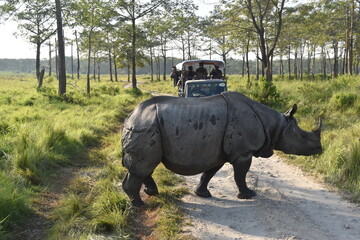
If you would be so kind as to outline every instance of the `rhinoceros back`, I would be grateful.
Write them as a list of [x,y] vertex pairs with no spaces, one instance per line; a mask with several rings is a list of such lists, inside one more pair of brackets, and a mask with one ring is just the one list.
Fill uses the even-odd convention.
[[219,165],[219,161],[224,161],[222,145],[227,118],[227,106],[226,102],[222,96],[216,96],[207,98],[191,99],[178,98],[171,101],[165,98],[160,99],[157,103],[157,112],[163,143],[163,152],[164,156],[163,163],[171,170],[181,174],[188,175],[196,174],[213,167]]

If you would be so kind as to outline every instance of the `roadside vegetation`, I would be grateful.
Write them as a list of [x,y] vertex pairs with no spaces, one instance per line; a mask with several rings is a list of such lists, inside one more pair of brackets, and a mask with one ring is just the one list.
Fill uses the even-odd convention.
[[[42,193],[60,188],[66,194],[56,205],[47,220],[55,223],[48,234],[49,239],[89,239],[101,235],[108,235],[114,239],[133,239],[136,230],[132,222],[136,221],[138,212],[131,208],[127,198],[121,188],[121,181],[126,171],[121,164],[121,124],[137,103],[151,96],[138,90],[125,89],[126,82],[92,82],[93,90],[91,96],[86,94],[84,81],[75,82],[69,81],[67,94],[61,98],[57,94],[57,81],[52,77],[46,78],[42,89],[36,89],[36,79],[25,74],[13,75],[6,74],[0,76],[0,149],[0,239],[6,239],[17,233],[13,232],[35,214],[34,204]],[[174,235],[180,231],[178,223],[181,218],[180,212],[175,216],[169,209],[176,209],[175,201],[186,191],[175,185],[182,180],[160,167],[155,174],[161,194],[159,198],[151,200],[151,208],[159,212],[162,217],[153,220],[159,235]],[[66,178],[64,170],[76,171],[71,180]],[[168,226],[174,226],[170,232]]]
[[[140,209],[133,209],[121,188],[121,181],[126,171],[121,164],[121,123],[138,102],[150,97],[150,94],[123,88],[128,83],[123,80],[115,83],[107,81],[99,82],[92,81],[93,90],[90,97],[85,92],[85,83],[81,81],[77,83],[70,81],[67,96],[59,97],[55,89],[57,82],[52,78],[45,78],[44,87],[37,91],[34,78],[27,75],[1,75],[0,80],[0,154],[0,239],[6,239],[13,234],[14,227],[23,224],[34,212],[33,205],[40,193],[53,188],[50,185],[59,184],[63,169],[76,167],[76,174],[63,185],[65,195],[50,214],[50,219],[54,223],[48,234],[48,239],[95,239],[105,235],[109,239],[132,239],[136,236],[151,236],[155,239],[192,239],[182,234],[183,214],[176,203],[187,191],[178,186],[182,179],[166,170],[162,165],[157,168],[154,177],[159,186],[160,196],[144,198],[148,205]],[[288,80],[275,78],[273,83],[251,80],[249,85],[246,79],[238,75],[230,75],[228,79],[229,90],[241,92],[282,112],[297,103],[299,108],[296,117],[301,127],[309,131],[314,128],[320,116],[323,120],[322,144],[325,152],[319,156],[306,157],[286,156],[288,161],[299,166],[344,191],[351,200],[360,203],[360,98],[360,78],[348,76],[325,80],[321,78],[312,81]],[[171,81],[157,81],[151,82],[147,76],[140,76],[140,89],[176,95],[177,90]]]

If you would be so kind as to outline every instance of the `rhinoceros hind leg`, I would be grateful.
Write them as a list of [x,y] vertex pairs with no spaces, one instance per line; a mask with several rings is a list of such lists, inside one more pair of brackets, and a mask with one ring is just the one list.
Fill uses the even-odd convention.
[[203,173],[200,179],[199,185],[196,187],[195,191],[194,191],[197,196],[208,198],[213,196],[211,194],[207,187],[210,180],[223,165],[223,164],[219,166],[218,166],[207,171]]
[[150,196],[153,196],[159,194],[159,192],[156,184],[154,180],[150,175],[149,177],[145,178],[144,183],[145,187],[144,192]]
[[122,186],[122,187],[124,191],[129,197],[131,200],[132,205],[135,207],[139,207],[143,205],[144,205],[144,203],[141,198],[139,193],[141,186],[143,182],[143,179],[133,174],[129,173],[127,173],[123,181]]

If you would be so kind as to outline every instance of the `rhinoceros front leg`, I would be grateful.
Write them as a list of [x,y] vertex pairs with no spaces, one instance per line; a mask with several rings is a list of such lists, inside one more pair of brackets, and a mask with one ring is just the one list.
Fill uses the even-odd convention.
[[124,191],[129,197],[131,200],[133,206],[138,207],[143,205],[144,203],[141,198],[139,193],[144,179],[137,176],[131,173],[127,173],[123,180],[122,187]]
[[240,199],[248,199],[253,197],[257,194],[252,190],[247,187],[246,180],[246,175],[249,170],[250,167],[252,162],[252,157],[247,158],[249,159],[238,159],[232,163],[234,170],[234,176],[236,184],[237,185],[239,189],[239,193],[237,197]]
[[208,198],[212,196],[210,192],[207,187],[209,182],[214,175],[215,175],[218,170],[220,170],[223,165],[223,164],[219,166],[218,166],[207,171],[203,173],[200,179],[199,185],[197,187],[195,191],[195,194],[201,197],[203,197]]

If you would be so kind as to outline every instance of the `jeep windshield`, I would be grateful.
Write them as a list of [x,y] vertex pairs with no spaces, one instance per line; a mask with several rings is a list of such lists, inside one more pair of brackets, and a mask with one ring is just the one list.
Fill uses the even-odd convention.
[[188,81],[186,84],[186,88],[185,92],[186,92],[185,96],[190,98],[191,97],[200,97],[216,95],[226,91],[226,83],[222,81],[215,81],[213,80],[209,81],[204,81],[199,80],[195,81]]

